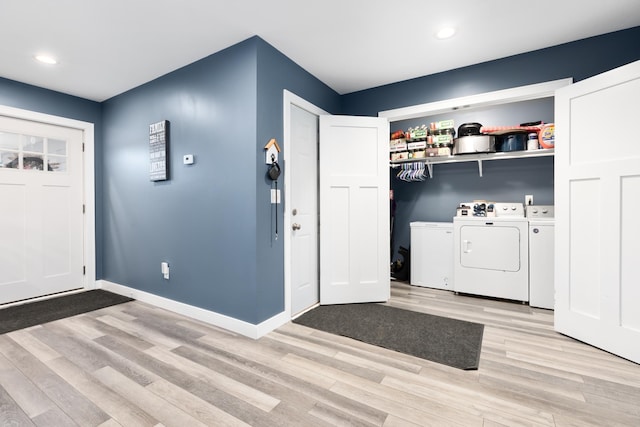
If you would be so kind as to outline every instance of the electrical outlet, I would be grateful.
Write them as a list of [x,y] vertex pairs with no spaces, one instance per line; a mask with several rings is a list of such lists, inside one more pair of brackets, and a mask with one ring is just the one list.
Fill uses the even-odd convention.
[[169,276],[170,272],[169,264],[166,262],[162,262],[161,265],[161,272],[163,275],[164,279],[169,280]]
[[533,195],[525,195],[525,205],[528,206],[533,205]]

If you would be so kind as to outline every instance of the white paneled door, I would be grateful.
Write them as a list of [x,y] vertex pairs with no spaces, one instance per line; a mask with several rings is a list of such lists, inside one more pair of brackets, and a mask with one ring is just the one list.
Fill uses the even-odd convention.
[[[633,361],[640,363],[640,224],[638,217],[640,210],[640,135],[633,129],[639,118],[638,101],[640,97],[640,60],[556,91],[555,198],[556,219],[555,274],[556,299],[555,306],[555,326],[558,331]],[[606,135],[601,132],[607,126],[617,129],[614,134]]]
[[289,147],[291,151],[291,160],[289,172],[295,178],[290,181],[290,197],[291,203],[287,205],[291,220],[291,283],[292,289],[291,312],[294,316],[319,302],[318,237],[318,224],[319,220],[318,205],[318,116],[292,103],[290,112],[291,116],[291,143]]
[[320,116],[320,304],[333,304],[387,301],[390,295],[389,176],[388,150],[389,124],[386,118],[338,116]]
[[82,131],[74,129],[0,116],[0,304],[51,294],[83,287],[83,206]]

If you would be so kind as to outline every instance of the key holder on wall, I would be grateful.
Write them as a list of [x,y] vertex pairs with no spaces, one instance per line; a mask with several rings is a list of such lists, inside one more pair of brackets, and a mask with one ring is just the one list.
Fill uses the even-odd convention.
[[281,171],[280,167],[276,160],[273,160],[270,166],[269,165],[268,174],[270,179],[274,181],[276,181],[276,186],[277,184],[277,179],[279,178]]
[[272,165],[275,161],[276,164],[278,161],[278,155],[281,150],[275,138],[273,138],[265,145],[264,149],[266,150],[265,157],[266,164]]
[[280,148],[276,140],[273,138],[265,145],[266,155],[265,162],[269,165],[267,173],[268,177],[273,181],[276,191],[272,190],[271,199],[271,203],[276,205],[275,216],[275,238],[278,239],[278,212],[277,205],[280,201],[279,191],[278,190],[277,181],[281,173],[281,169],[278,163],[278,153],[280,152]]

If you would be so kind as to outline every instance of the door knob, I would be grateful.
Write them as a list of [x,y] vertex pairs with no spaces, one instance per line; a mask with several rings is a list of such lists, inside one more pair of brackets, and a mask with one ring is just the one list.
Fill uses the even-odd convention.
[[292,229],[294,230],[298,230],[301,229],[301,225],[297,223],[293,223],[292,225]]

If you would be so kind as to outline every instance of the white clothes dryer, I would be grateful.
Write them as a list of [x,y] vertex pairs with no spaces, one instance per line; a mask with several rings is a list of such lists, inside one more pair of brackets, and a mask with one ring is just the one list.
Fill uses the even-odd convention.
[[495,217],[466,216],[454,218],[454,267],[453,290],[457,292],[528,302],[529,298],[528,239],[529,225],[524,213],[524,205],[517,203],[494,203]]

